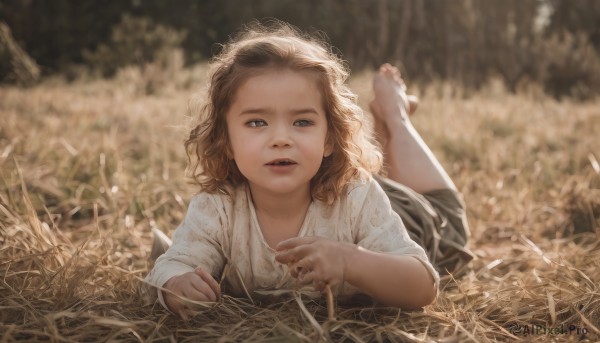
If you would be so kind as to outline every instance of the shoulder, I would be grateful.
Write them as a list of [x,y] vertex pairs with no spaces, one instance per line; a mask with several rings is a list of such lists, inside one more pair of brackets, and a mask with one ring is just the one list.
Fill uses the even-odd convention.
[[193,214],[201,215],[206,217],[219,218],[226,218],[231,211],[233,206],[233,197],[225,194],[220,194],[201,192],[193,196],[190,201],[188,209],[188,215]]
[[358,201],[365,201],[370,198],[376,196],[385,194],[383,190],[377,181],[370,174],[369,176],[362,179],[356,180],[348,184],[346,193],[349,200]]
[[205,211],[214,209],[224,202],[221,195],[203,192],[201,192],[196,194],[191,198],[188,210],[193,211]]
[[348,184],[346,191],[342,197],[340,197],[340,206],[345,209],[346,215],[347,215],[353,218],[359,218],[365,211],[369,212],[375,209],[384,209],[389,206],[389,200],[380,185],[370,174],[367,178],[355,180]]
[[235,188],[230,195],[222,193],[212,193],[202,192],[193,196],[190,202],[188,211],[191,211],[201,213],[206,216],[220,217],[222,221],[229,221],[228,218],[233,217],[235,212],[248,211],[248,192],[247,187],[241,187]]

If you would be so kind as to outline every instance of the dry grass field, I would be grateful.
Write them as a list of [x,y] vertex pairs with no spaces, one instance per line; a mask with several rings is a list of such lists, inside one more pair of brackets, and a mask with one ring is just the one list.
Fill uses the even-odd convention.
[[[336,320],[327,320],[327,302],[303,302],[296,299],[258,306],[249,300],[224,296],[216,306],[204,310],[185,322],[159,307],[145,304],[137,289],[147,272],[154,225],[171,234],[182,218],[187,202],[196,189],[184,181],[185,156],[182,142],[187,132],[189,101],[202,86],[205,68],[201,66],[178,74],[154,95],[143,95],[147,82],[134,70],[126,70],[110,81],[95,80],[70,83],[50,79],[31,89],[0,87],[0,342],[23,341],[71,342],[96,341],[280,341],[289,342],[340,341],[420,342],[563,341],[599,341],[600,333],[600,101],[581,103],[549,99],[532,86],[513,96],[493,82],[469,97],[452,85],[439,84],[417,91],[423,101],[413,121],[462,191],[467,204],[472,237],[469,245],[478,257],[463,276],[442,278],[440,294],[435,303],[418,312],[386,308],[335,307]],[[362,73],[350,81],[364,107],[370,97],[370,73]]]

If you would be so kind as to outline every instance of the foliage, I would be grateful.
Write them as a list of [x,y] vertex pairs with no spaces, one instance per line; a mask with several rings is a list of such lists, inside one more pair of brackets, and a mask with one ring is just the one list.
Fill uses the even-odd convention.
[[[266,0],[244,1],[234,0],[212,1],[181,0],[176,2],[164,0],[107,2],[96,0],[30,0],[26,1],[5,1],[0,4],[0,20],[5,20],[11,28],[18,43],[39,63],[45,67],[44,72],[65,71],[69,65],[90,61],[101,67],[104,74],[112,75],[125,62],[137,62],[134,49],[131,44],[148,44],[141,37],[148,33],[132,32],[138,38],[115,37],[115,30],[131,30],[121,21],[123,15],[189,34],[180,39],[161,39],[165,46],[180,46],[185,52],[185,60],[192,64],[210,58],[218,46],[243,25],[253,19],[277,18],[291,23],[306,31],[321,31],[355,69],[374,67],[385,61],[405,65],[404,72],[412,80],[424,85],[438,79],[456,82],[472,90],[481,88],[490,77],[501,77],[510,91],[515,91],[522,82],[537,82],[554,96],[573,96],[580,99],[595,97],[600,91],[595,78],[588,76],[597,73],[593,54],[600,54],[600,4],[594,0],[373,0],[326,0],[318,1]],[[561,51],[571,46],[577,56],[572,58],[561,52],[557,57],[548,52],[549,44]],[[117,42],[129,46],[121,52]],[[570,62],[578,64],[576,68],[568,67]],[[95,58],[91,58],[90,51],[95,51]]]
[[156,24],[148,18],[136,18],[126,15],[112,30],[111,38],[107,44],[100,44],[94,52],[84,51],[84,59],[92,66],[98,69],[106,76],[113,76],[119,68],[132,65],[139,65],[143,71],[149,63],[157,63],[164,68],[168,65],[173,51],[178,50],[185,34],[164,26]]
[[39,79],[40,75],[40,71],[38,66],[15,42],[7,25],[0,21],[0,82],[11,82],[25,86],[35,84]]
[[542,60],[541,64],[546,66],[545,70],[545,74],[542,80],[548,93],[557,97],[564,96],[570,96],[576,99],[587,99],[598,95],[600,88],[600,58],[587,36],[580,34],[571,34],[567,32],[560,35],[555,35],[544,42],[543,48],[543,52],[546,57]]

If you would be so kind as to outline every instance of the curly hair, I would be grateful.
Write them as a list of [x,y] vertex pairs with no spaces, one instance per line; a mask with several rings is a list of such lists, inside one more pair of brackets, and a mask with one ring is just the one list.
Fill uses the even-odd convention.
[[323,96],[327,122],[327,143],[334,148],[332,154],[324,158],[318,172],[311,180],[311,195],[315,198],[330,204],[340,196],[350,181],[366,178],[369,173],[377,173],[381,167],[383,158],[380,150],[363,124],[365,117],[363,111],[357,104],[357,97],[345,84],[350,73],[343,61],[333,53],[327,44],[316,38],[304,35],[288,24],[277,21],[268,26],[255,22],[247,26],[222,47],[221,51],[211,61],[207,99],[198,116],[199,122],[191,131],[185,143],[188,160],[187,176],[205,192],[231,194],[233,189],[247,181],[234,162],[227,129],[226,114],[240,85],[249,78],[272,68],[286,68],[300,72],[310,72],[317,75],[318,84]]

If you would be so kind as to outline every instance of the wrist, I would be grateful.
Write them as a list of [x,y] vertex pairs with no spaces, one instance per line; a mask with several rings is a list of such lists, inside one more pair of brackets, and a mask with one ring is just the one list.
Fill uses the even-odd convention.
[[163,288],[167,289],[171,289],[172,287],[172,285],[177,276],[174,276],[170,278],[164,283]]
[[344,281],[348,282],[352,284],[355,277],[356,266],[357,256],[362,248],[355,244],[348,243],[344,245],[343,253],[344,267]]

